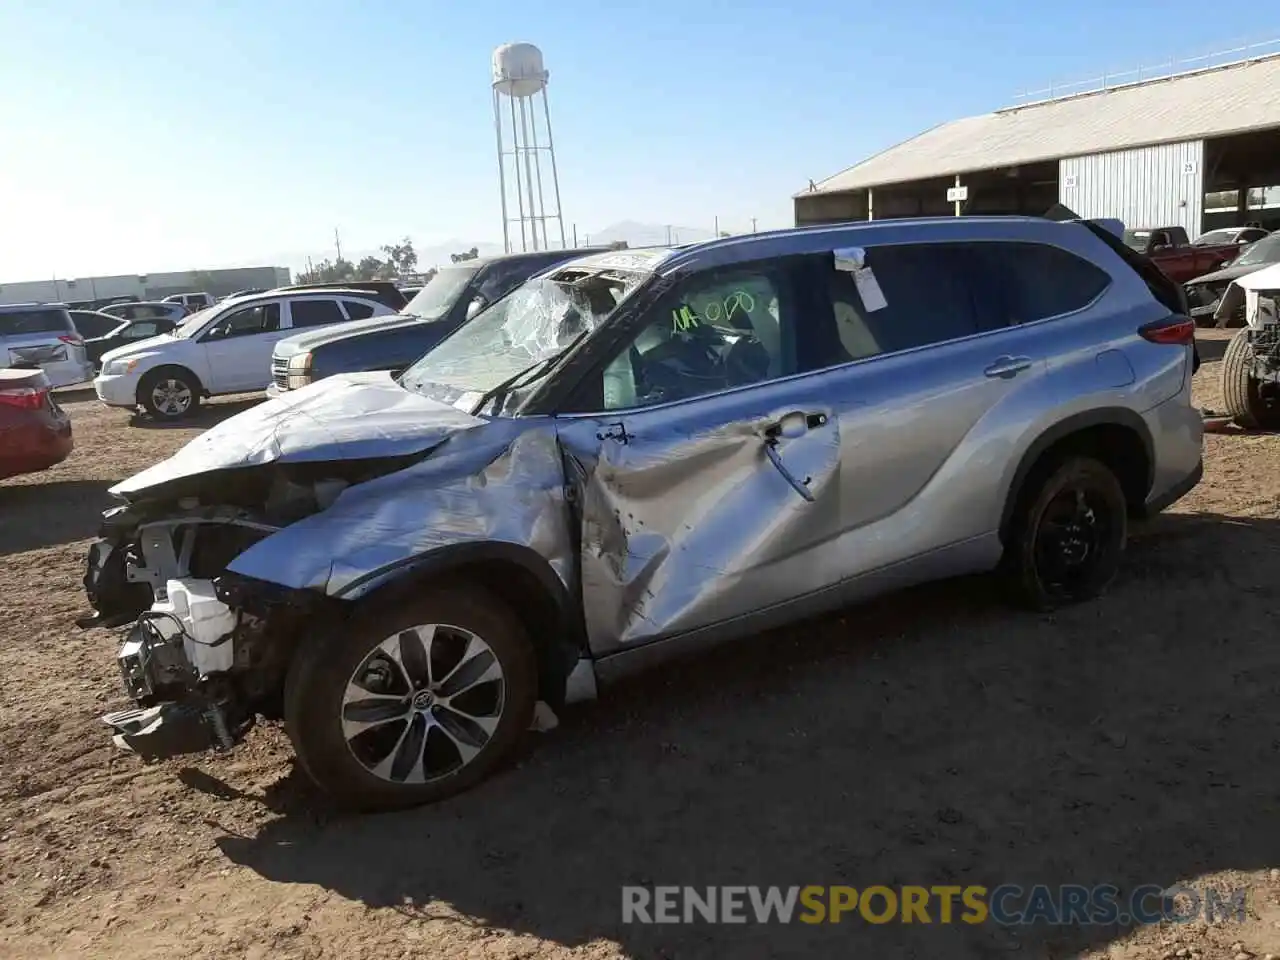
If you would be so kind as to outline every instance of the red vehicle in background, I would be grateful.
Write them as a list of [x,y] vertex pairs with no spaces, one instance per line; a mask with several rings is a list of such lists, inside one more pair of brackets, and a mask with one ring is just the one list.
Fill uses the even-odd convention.
[[1177,226],[1125,229],[1123,237],[1124,243],[1133,250],[1150,258],[1169,279],[1180,284],[1217,270],[1235,258],[1241,252],[1241,243],[1211,244],[1191,243],[1184,228]]
[[2,368],[0,372],[0,479],[44,470],[66,459],[73,449],[73,443],[70,418],[54,401],[49,380],[40,368]]

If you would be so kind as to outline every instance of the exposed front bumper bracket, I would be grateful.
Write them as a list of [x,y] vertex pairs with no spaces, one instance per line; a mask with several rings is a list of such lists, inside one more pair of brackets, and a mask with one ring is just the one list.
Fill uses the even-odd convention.
[[[167,702],[149,707],[127,709],[106,714],[100,719],[113,730],[113,741],[117,747],[133,752],[147,760],[157,760],[214,749],[219,750],[229,749],[238,737],[233,738],[222,708],[214,703],[202,708],[198,705]],[[236,732],[241,735],[247,728],[247,724]]]

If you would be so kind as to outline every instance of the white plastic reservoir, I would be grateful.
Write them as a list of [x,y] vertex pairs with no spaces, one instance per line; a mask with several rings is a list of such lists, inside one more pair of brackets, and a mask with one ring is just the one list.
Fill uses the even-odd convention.
[[[211,645],[234,629],[237,621],[236,613],[217,598],[213,581],[190,578],[168,580],[167,587],[168,600],[153,604],[152,611],[171,614],[183,623],[187,635],[183,638],[186,657],[201,677],[231,669],[233,661],[233,642],[229,639],[215,647]],[[177,630],[161,619],[157,625],[167,636]]]
[[492,67],[493,87],[500,93],[513,98],[530,97],[546,88],[549,74],[544,65],[543,53],[535,44],[523,42],[501,45],[492,54]]

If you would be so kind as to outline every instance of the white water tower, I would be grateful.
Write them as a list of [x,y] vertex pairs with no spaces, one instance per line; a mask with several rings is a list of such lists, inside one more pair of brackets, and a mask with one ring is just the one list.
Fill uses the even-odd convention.
[[[521,42],[502,45],[492,54],[492,89],[503,219],[504,250],[509,253],[515,251],[512,224],[519,224],[520,251],[553,249],[548,233],[548,221],[554,221],[559,234],[559,249],[566,246],[547,94],[548,71],[544,67],[542,52],[534,44]],[[547,161],[555,205],[554,212],[548,212],[544,199],[543,160]],[[538,99],[541,99],[542,128],[539,132]]]

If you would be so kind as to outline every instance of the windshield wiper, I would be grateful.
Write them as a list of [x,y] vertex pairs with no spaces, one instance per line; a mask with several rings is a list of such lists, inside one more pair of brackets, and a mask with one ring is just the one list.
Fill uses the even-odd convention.
[[590,331],[584,330],[563,347],[551,355],[528,366],[483,393],[480,398],[470,411],[473,416],[479,414],[490,402],[494,404],[496,410],[500,410],[511,391],[526,385],[542,375],[580,341]]

